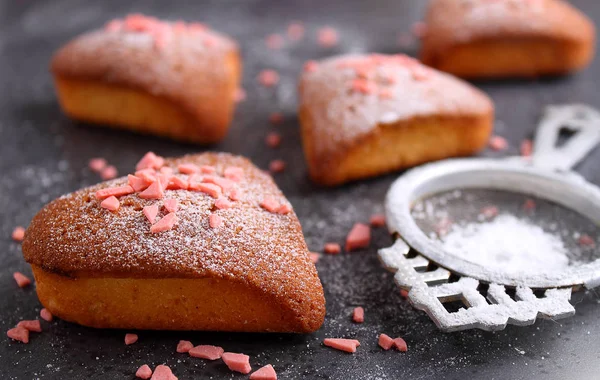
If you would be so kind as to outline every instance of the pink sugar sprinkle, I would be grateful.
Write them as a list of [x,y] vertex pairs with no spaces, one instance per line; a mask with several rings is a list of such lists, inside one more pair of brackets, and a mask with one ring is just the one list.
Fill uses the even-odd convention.
[[235,182],[240,182],[243,180],[244,176],[244,169],[240,167],[227,167],[224,171],[224,177],[231,180]]
[[237,103],[241,102],[245,100],[247,95],[246,94],[245,90],[242,88],[237,88],[234,93],[234,101]]
[[423,81],[427,80],[431,78],[431,71],[428,69],[422,66],[416,66],[411,69],[412,77],[415,81]]
[[103,169],[100,174],[102,179],[104,180],[108,180],[116,178],[118,176],[118,172],[115,166],[110,165]]
[[200,168],[196,165],[191,163],[183,163],[185,164],[181,164],[178,166],[178,170],[180,173],[187,174],[191,174],[200,172]]
[[281,35],[277,34],[272,34],[268,36],[267,37],[265,41],[266,42],[266,46],[270,49],[276,50],[282,48],[284,41],[283,37]]
[[328,48],[334,46],[338,43],[338,32],[334,28],[330,27],[324,27],[319,30],[317,39],[320,46]]
[[16,227],[15,227],[12,233],[12,239],[15,241],[19,242],[23,241],[25,233],[25,229],[23,227],[19,226],[18,226]]
[[277,148],[281,143],[281,135],[275,132],[272,132],[267,135],[265,141],[268,147],[273,148]]
[[294,21],[289,24],[287,28],[287,35],[289,39],[294,41],[298,41],[302,39],[305,33],[305,29],[304,25],[300,22],[298,21]]
[[283,123],[284,119],[283,114],[278,112],[273,112],[269,117],[269,122],[274,125],[278,125]]
[[164,191],[163,186],[160,181],[158,178],[157,180],[150,185],[147,189],[137,195],[143,199],[161,199],[164,195]]
[[490,138],[489,142],[489,146],[492,150],[497,151],[502,151],[507,149],[508,147],[508,143],[506,139],[500,136],[495,135]]
[[234,201],[237,201],[241,200],[242,196],[242,191],[236,188],[235,188],[231,190],[231,191],[229,194],[229,198]]
[[100,204],[101,207],[106,209],[110,211],[117,211],[120,207],[120,203],[118,199],[114,196],[110,196],[102,201]]
[[107,161],[103,158],[91,158],[88,165],[91,170],[95,172],[100,173],[107,165]]
[[535,210],[536,206],[536,202],[532,199],[528,199],[524,202],[523,207],[523,209],[527,211],[530,211]]
[[215,207],[218,209],[230,209],[233,205],[231,202],[224,198],[220,198],[215,201]]
[[216,172],[216,168],[214,166],[204,165],[200,167],[200,169],[201,173],[206,174],[213,174]]
[[484,216],[486,219],[490,219],[495,217],[498,215],[499,211],[498,207],[494,206],[485,206],[480,212],[480,214]]
[[153,20],[141,14],[130,14],[125,18],[124,23],[124,28],[129,31],[143,32],[147,31],[151,28],[153,24]]
[[128,177],[128,182],[129,186],[131,186],[135,192],[140,192],[146,189],[152,182],[153,181],[147,181],[149,180],[133,175],[129,174]]
[[363,323],[364,321],[364,309],[361,307],[356,307],[353,311],[353,321],[356,323]]
[[22,327],[14,327],[16,328],[9,329],[7,332],[7,336],[12,339],[15,340],[19,341],[26,344],[29,342],[29,331],[26,329]]
[[222,359],[230,370],[244,374],[247,374],[251,372],[251,367],[249,361],[249,356],[244,354],[224,352],[222,356]]
[[351,230],[347,236],[346,241],[346,251],[350,251],[367,248],[369,246],[371,237],[370,232],[369,226],[360,223],[356,223]]
[[424,38],[427,34],[428,29],[427,25],[423,22],[415,22],[411,27],[411,31],[414,36],[418,38]]
[[279,75],[276,71],[269,69],[260,72],[257,79],[259,83],[265,87],[272,87],[278,84],[279,80]]
[[159,170],[164,164],[164,158],[157,155],[150,151],[145,154],[142,158],[136,165],[136,171],[149,168]]
[[403,338],[399,337],[398,337],[393,340],[395,348],[399,351],[402,352],[407,352],[407,345]]
[[17,284],[20,288],[23,288],[28,286],[31,284],[31,280],[26,276],[19,272],[14,272],[13,274],[13,278],[14,278]]
[[373,82],[368,80],[359,78],[352,81],[351,85],[351,89],[355,92],[361,93],[364,94],[371,94],[377,91],[377,85]]
[[167,189],[172,190],[188,190],[189,184],[187,181],[179,177],[175,176],[171,177],[168,184]]
[[273,367],[269,364],[259,369],[250,375],[250,380],[277,380],[277,375]]
[[407,299],[409,296],[409,292],[407,290],[403,289],[401,289],[400,292],[400,296],[405,299]]
[[204,183],[208,183],[216,185],[224,192],[226,192],[232,189],[235,185],[233,181],[226,178],[221,177],[212,175],[208,175],[203,178],[202,182]]
[[130,345],[136,343],[138,340],[138,335],[136,334],[127,333],[125,336],[124,341],[126,345]]
[[325,243],[324,248],[324,253],[329,254],[338,254],[341,252],[341,248],[340,244],[336,243]]
[[42,332],[42,328],[39,320],[21,320],[17,325],[17,327],[22,327],[26,329],[31,332]]
[[159,209],[158,205],[154,204],[154,205],[145,206],[143,209],[143,213],[151,224],[154,224],[156,217],[158,214]]
[[53,320],[53,316],[50,311],[49,312],[46,308],[42,308],[40,312],[40,314],[41,318],[48,322],[50,322]]
[[192,357],[200,358],[210,360],[217,360],[221,358],[224,352],[223,348],[217,346],[205,345],[200,345],[190,349],[188,353]]
[[222,217],[217,214],[214,213],[209,216],[209,226],[212,228],[218,228],[222,226],[223,222]]
[[179,201],[176,199],[166,199],[163,201],[165,209],[169,212],[176,212],[178,209],[179,205]]
[[188,24],[188,29],[195,32],[205,32],[210,29],[208,27],[208,26],[202,23],[198,22],[193,22]]
[[292,211],[292,207],[288,204],[282,204],[278,207],[277,212],[279,214],[285,215],[288,214]]
[[347,352],[352,353],[356,352],[356,348],[360,345],[360,341],[353,339],[331,338],[326,338],[323,342],[325,346],[327,346],[339,350]]
[[529,157],[532,155],[533,151],[533,144],[531,140],[530,139],[526,139],[521,142],[520,150],[521,156],[525,157]]
[[280,205],[274,198],[267,196],[269,197],[264,198],[262,202],[260,204],[261,207],[268,211],[273,213],[277,212],[278,209]]
[[139,170],[135,172],[135,176],[136,176],[142,179],[148,183],[148,185],[155,181],[156,181],[156,174],[157,174],[155,170],[150,168],[145,169]]
[[581,235],[578,240],[578,244],[584,247],[595,247],[596,245],[596,243],[592,237],[586,234],[582,235]]
[[105,30],[109,32],[113,32],[120,31],[123,25],[123,22],[120,20],[112,20],[105,24],[104,29]]
[[150,231],[152,233],[157,233],[166,231],[170,230],[174,227],[178,220],[178,218],[175,213],[171,212],[165,216],[157,222],[151,226]]
[[318,253],[313,252],[309,252],[309,256],[312,263],[316,264],[319,260],[320,258],[320,254]]
[[180,340],[177,346],[176,351],[178,353],[187,353],[194,347],[192,343],[189,341],[184,340]]
[[177,377],[174,376],[171,370],[168,366],[164,365],[158,365],[155,369],[153,374],[151,378],[151,380],[177,380]]
[[391,89],[385,88],[379,90],[378,95],[381,99],[391,99],[394,97],[394,93]]
[[285,162],[284,161],[280,159],[275,159],[277,160],[272,160],[269,164],[269,168],[270,172],[275,173],[280,173],[284,171],[286,166]]
[[310,61],[305,62],[304,67],[303,67],[305,72],[310,73],[316,71],[318,68],[318,64],[317,62],[313,60],[308,60]]
[[391,349],[394,345],[394,340],[390,337],[388,335],[381,333],[383,334],[380,334],[378,342],[379,346],[385,350],[387,350]]
[[384,227],[386,224],[386,219],[384,214],[374,214],[376,215],[372,215],[370,219],[370,225],[373,227]]
[[137,370],[135,376],[142,379],[147,380],[151,378],[152,376],[152,371],[150,367],[146,364],[144,364]]
[[134,193],[134,188],[129,185],[124,185],[126,186],[116,187],[106,188],[98,190],[95,194],[95,197],[100,200],[105,199],[111,196],[119,197],[122,196]]
[[199,191],[209,195],[215,199],[220,197],[222,193],[221,191],[221,187],[211,183],[201,183],[197,185]]

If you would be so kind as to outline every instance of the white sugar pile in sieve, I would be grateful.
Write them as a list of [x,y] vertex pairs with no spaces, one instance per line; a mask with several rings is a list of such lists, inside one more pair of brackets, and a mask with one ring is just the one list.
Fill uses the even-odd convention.
[[487,268],[494,268],[513,273],[545,273],[561,271],[568,266],[568,258],[566,249],[561,238],[545,231],[539,227],[512,215],[502,214],[491,221],[483,223],[470,223],[462,225],[454,225],[447,235],[442,238],[442,245],[448,251],[467,260],[481,265]]

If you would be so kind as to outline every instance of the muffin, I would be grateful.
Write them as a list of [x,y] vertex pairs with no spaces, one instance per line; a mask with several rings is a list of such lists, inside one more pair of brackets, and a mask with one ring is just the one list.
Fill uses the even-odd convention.
[[244,158],[226,154],[207,153],[166,160],[150,153],[139,163],[135,174],[96,185],[58,198],[43,208],[34,218],[26,232],[22,248],[25,259],[32,266],[40,301],[52,314],[71,322],[98,328],[308,333],[317,330],[324,321],[325,305],[322,286],[304,240],[300,224],[291,206],[269,176]]
[[241,64],[237,45],[231,39],[213,31],[200,23],[166,22],[153,18],[135,14],[120,20],[110,21],[103,29],[90,32],[76,38],[57,51],[52,60],[51,67],[61,107],[67,115],[77,120],[171,138],[180,141],[195,143],[214,143],[224,139],[233,115],[236,91],[241,77]]
[[412,58],[401,55],[344,55],[306,64],[300,80],[300,101],[299,112],[304,150],[310,176],[317,183],[329,186],[342,184],[349,181],[375,176],[439,159],[474,154],[486,145],[493,127],[493,104],[485,94],[465,82],[427,67]]

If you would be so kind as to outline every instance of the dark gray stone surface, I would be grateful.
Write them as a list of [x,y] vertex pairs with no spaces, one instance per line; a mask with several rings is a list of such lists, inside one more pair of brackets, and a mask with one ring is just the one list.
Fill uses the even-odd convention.
[[[208,149],[243,154],[265,169],[271,159],[284,158],[290,167],[275,179],[296,208],[311,249],[319,250],[325,241],[342,241],[354,221],[367,221],[372,212],[380,212],[386,190],[397,174],[329,190],[313,186],[307,178],[295,113],[297,75],[304,60],[345,52],[397,52],[396,36],[420,18],[424,1],[411,0],[261,1],[78,1],[74,0],[42,1],[0,1],[0,300],[0,331],[5,332],[22,318],[35,318],[41,309],[33,288],[18,290],[11,276],[16,270],[31,274],[10,234],[15,225],[25,225],[45,203],[59,195],[99,181],[87,168],[88,158],[104,155],[125,174],[143,153],[152,150],[168,157],[207,149],[128,133],[90,127],[67,119],[58,108],[47,66],[52,52],[68,39],[113,17],[136,11],[173,19],[200,20],[240,40],[245,62],[244,86],[249,99],[239,106],[231,132],[225,141]],[[308,336],[185,332],[140,332],[140,341],[132,346],[123,345],[124,331],[100,331],[62,322],[44,323],[44,334],[33,334],[30,345],[11,342],[4,334],[0,341],[0,379],[131,379],[139,365],[168,363],[179,378],[244,378],[231,373],[221,361],[209,362],[174,353],[178,339],[223,346],[227,351],[248,353],[254,369],[271,362],[282,379],[312,378],[333,379],[591,379],[600,378],[600,305],[595,291],[575,295],[576,317],[560,321],[540,321],[531,327],[510,327],[498,333],[475,331],[441,334],[424,314],[413,309],[399,297],[391,276],[379,266],[375,250],[391,244],[391,237],[382,229],[375,231],[372,246],[364,252],[323,257],[317,266],[326,292],[327,319],[321,331]],[[584,102],[600,108],[598,93],[600,60],[589,69],[571,77],[538,81],[513,81],[477,84],[492,96],[497,105],[498,133],[508,137],[514,154],[521,139],[532,134],[542,106],[549,103]],[[306,22],[308,37],[279,51],[266,50],[263,40],[268,33],[282,32],[291,19]],[[323,337],[359,338],[363,344],[353,356],[321,346]],[[377,347],[377,334],[402,335],[409,344],[409,353],[384,352]],[[341,32],[341,44],[326,50],[315,45],[316,28],[329,24]],[[282,74],[281,85],[274,91],[260,88],[253,79],[262,68],[274,68]],[[600,151],[596,151],[578,169],[590,180],[600,184]],[[263,137],[274,128],[284,134],[283,146],[275,151],[264,149]],[[600,19],[600,4],[593,0],[572,1],[595,19]],[[365,306],[366,322],[360,326],[349,321],[353,306]],[[274,111],[284,112],[287,121],[279,127],[269,126],[268,115]],[[404,52],[415,54],[416,46]]]

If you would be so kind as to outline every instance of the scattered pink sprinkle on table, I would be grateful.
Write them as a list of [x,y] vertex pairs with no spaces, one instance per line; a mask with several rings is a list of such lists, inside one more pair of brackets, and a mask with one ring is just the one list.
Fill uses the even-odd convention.
[[287,35],[290,40],[294,41],[298,41],[302,39],[305,33],[305,29],[304,25],[300,22],[298,21],[294,21],[289,24],[287,28]]
[[369,226],[361,223],[356,223],[351,230],[347,236],[346,241],[346,251],[350,252],[350,251],[362,249],[369,247],[371,237],[370,230]]
[[53,316],[50,311],[49,312],[46,308],[42,308],[40,312],[40,317],[46,321],[48,322],[52,322],[53,318]]
[[352,318],[355,323],[363,323],[364,321],[364,311],[363,307],[356,307],[353,311],[353,318]]
[[521,156],[525,157],[529,157],[532,155],[533,151],[533,144],[531,140],[527,139],[522,141],[520,148],[520,152]]
[[25,234],[25,230],[23,227],[19,226],[18,226],[16,227],[15,227],[12,233],[12,238],[14,241],[21,242],[23,241]]
[[276,71],[269,69],[260,72],[257,79],[259,83],[265,87],[273,87],[279,83],[279,75]]
[[398,337],[393,340],[394,344],[394,346],[398,351],[403,352],[407,352],[407,345],[403,338],[399,337]]
[[222,354],[222,359],[230,370],[237,372],[244,373],[242,374],[247,374],[251,372],[251,367],[249,361],[249,357],[250,356],[238,353],[232,353],[226,352]]
[[317,40],[319,45],[323,47],[329,48],[337,45],[339,39],[337,30],[331,27],[324,27],[320,29],[319,28]]
[[151,380],[175,380],[177,379],[173,374],[171,370],[168,366],[164,365],[158,365],[155,369],[153,374],[152,375]]
[[269,117],[269,122],[274,125],[278,125],[283,123],[284,119],[283,114],[279,112],[273,112],[275,113],[271,113]]
[[276,160],[272,160],[269,164],[269,171],[272,173],[280,173],[284,171],[286,166],[285,161],[284,161],[280,159],[274,159]]
[[107,161],[103,158],[93,158],[89,161],[88,165],[91,170],[97,173],[100,173],[107,165]]
[[378,342],[379,346],[385,350],[387,350],[391,349],[394,344],[394,340],[390,337],[387,335],[382,333],[379,336]]
[[180,340],[177,346],[176,351],[176,352],[181,353],[187,353],[194,347],[192,343],[192,342],[184,340]]
[[138,336],[137,334],[127,333],[125,336],[124,341],[126,345],[130,345],[136,343],[138,340]]
[[326,338],[323,342],[325,346],[327,346],[339,350],[346,352],[352,353],[356,352],[356,347],[360,346],[360,342],[354,339],[332,338]]
[[376,215],[372,215],[370,219],[370,225],[373,227],[385,227],[386,223],[386,220],[385,215],[381,214],[374,214]]
[[266,45],[269,49],[276,50],[280,49],[283,47],[284,41],[283,37],[281,35],[277,34],[271,34],[265,39]]
[[17,327],[22,327],[26,329],[31,332],[42,332],[42,329],[41,324],[39,320],[21,320],[17,325]]
[[215,360],[219,359],[223,356],[224,352],[223,348],[217,346],[207,345],[199,345],[189,350],[188,354],[192,357],[205,359],[210,360]]
[[338,254],[341,252],[341,248],[340,244],[336,243],[325,243],[324,248],[324,253],[329,254]]
[[488,144],[491,149],[495,151],[502,151],[507,149],[508,148],[508,144],[507,140],[503,137],[495,135],[490,138],[490,139]]
[[19,272],[15,272],[13,275],[13,277],[20,288],[23,288],[28,286],[31,284],[31,280],[26,276]]
[[145,364],[138,368],[138,370],[136,372],[135,376],[141,379],[142,379],[146,380],[151,378],[152,376],[152,371],[150,367],[146,364]]
[[276,148],[280,146],[281,142],[281,135],[275,132],[270,132],[267,136],[265,140],[266,145],[271,148]]
[[277,380],[277,375],[272,365],[268,365],[264,366],[259,369],[250,375],[250,380]]
[[12,339],[27,344],[29,341],[29,331],[23,327],[14,327],[16,328],[9,329],[7,332],[7,336]]

